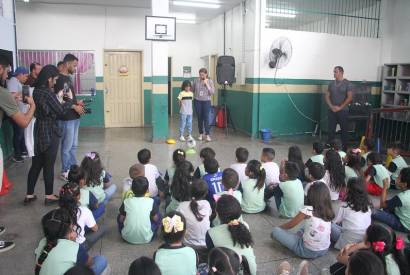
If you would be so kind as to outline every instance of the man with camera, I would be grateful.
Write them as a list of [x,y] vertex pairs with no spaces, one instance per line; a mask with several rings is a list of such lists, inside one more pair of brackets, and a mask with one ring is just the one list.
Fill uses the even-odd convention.
[[62,89],[65,94],[71,91],[73,98],[72,100],[74,104],[79,106],[82,108],[71,109],[63,116],[59,118],[59,125],[62,132],[61,143],[61,159],[62,163],[61,174],[61,179],[67,180],[68,172],[71,165],[77,164],[76,156],[76,152],[78,145],[78,134],[80,123],[80,116],[84,114],[84,104],[82,100],[77,100],[72,78],[72,77],[76,70],[78,63],[78,58],[72,54],[68,54],[64,57],[62,66],[55,88],[56,93]]

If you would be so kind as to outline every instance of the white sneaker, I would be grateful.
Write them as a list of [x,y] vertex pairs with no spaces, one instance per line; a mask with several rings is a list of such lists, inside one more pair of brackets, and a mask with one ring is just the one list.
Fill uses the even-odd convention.
[[185,142],[187,140],[184,138],[185,137],[181,135],[179,139],[181,142]]
[[211,142],[209,141],[213,141],[212,140],[209,135],[206,135],[206,141]]
[[190,134],[188,137],[189,142],[190,141],[194,140],[194,139]]
[[203,135],[201,133],[198,138],[199,141],[202,141],[203,137]]
[[60,179],[63,181],[67,182],[68,180],[68,171],[66,172],[62,172],[60,176]]

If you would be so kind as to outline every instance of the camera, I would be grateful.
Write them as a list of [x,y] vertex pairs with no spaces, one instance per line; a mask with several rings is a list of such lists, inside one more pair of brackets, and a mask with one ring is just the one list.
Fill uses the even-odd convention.
[[26,97],[29,97],[30,95],[30,86],[28,85],[23,85],[22,88],[22,99],[23,103],[27,103]]

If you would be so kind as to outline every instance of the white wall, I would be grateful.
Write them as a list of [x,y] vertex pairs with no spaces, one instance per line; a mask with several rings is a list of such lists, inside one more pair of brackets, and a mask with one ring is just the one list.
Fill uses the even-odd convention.
[[15,42],[14,23],[13,4],[13,0],[3,0],[3,16],[4,17],[0,16],[0,32],[1,36],[0,43],[0,49],[2,49],[12,51],[13,51],[15,55]]
[[[134,8],[124,8],[78,5],[25,4],[20,2],[17,6],[17,30],[18,48],[24,49],[83,50],[94,50],[96,55],[96,76],[103,76],[103,49],[144,50],[144,75],[151,76],[151,42],[145,40],[145,15],[151,14],[150,10]],[[182,76],[182,65],[192,66],[196,70],[202,64],[199,57],[199,40],[194,38],[200,26],[177,24],[177,42],[169,42],[169,52],[173,59],[173,76]]]

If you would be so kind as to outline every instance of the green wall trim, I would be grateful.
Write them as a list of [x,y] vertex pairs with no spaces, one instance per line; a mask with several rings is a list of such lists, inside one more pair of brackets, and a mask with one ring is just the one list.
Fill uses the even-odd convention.
[[96,95],[92,97],[90,96],[86,96],[78,95],[78,99],[92,99],[91,103],[87,104],[86,108],[90,108],[93,112],[90,114],[85,114],[81,117],[81,121],[80,126],[83,127],[103,127],[105,126],[104,115],[104,98],[103,91],[101,90],[97,90]]
[[[277,79],[271,78],[246,78],[245,83],[248,84],[285,84],[306,85],[326,85],[333,80],[315,79],[303,79],[275,78]],[[372,87],[381,87],[382,83],[378,81],[367,81],[366,83],[370,85]],[[356,84],[358,83],[362,83],[362,81],[351,81],[351,82]]]
[[152,109],[151,102],[152,90],[148,89],[147,89],[145,90],[144,91],[144,126],[150,126],[152,122],[152,112],[151,107]]
[[144,76],[144,82],[152,82],[152,77],[150,76]]
[[96,76],[96,82],[100,82],[98,83],[104,82],[103,76]]
[[152,76],[152,83],[155,84],[168,84],[168,76]]
[[175,81],[183,81],[188,80],[193,81],[197,78],[195,77],[186,78],[184,77],[172,77],[172,80]]
[[168,94],[151,94],[152,125],[152,141],[165,140],[168,136]]

